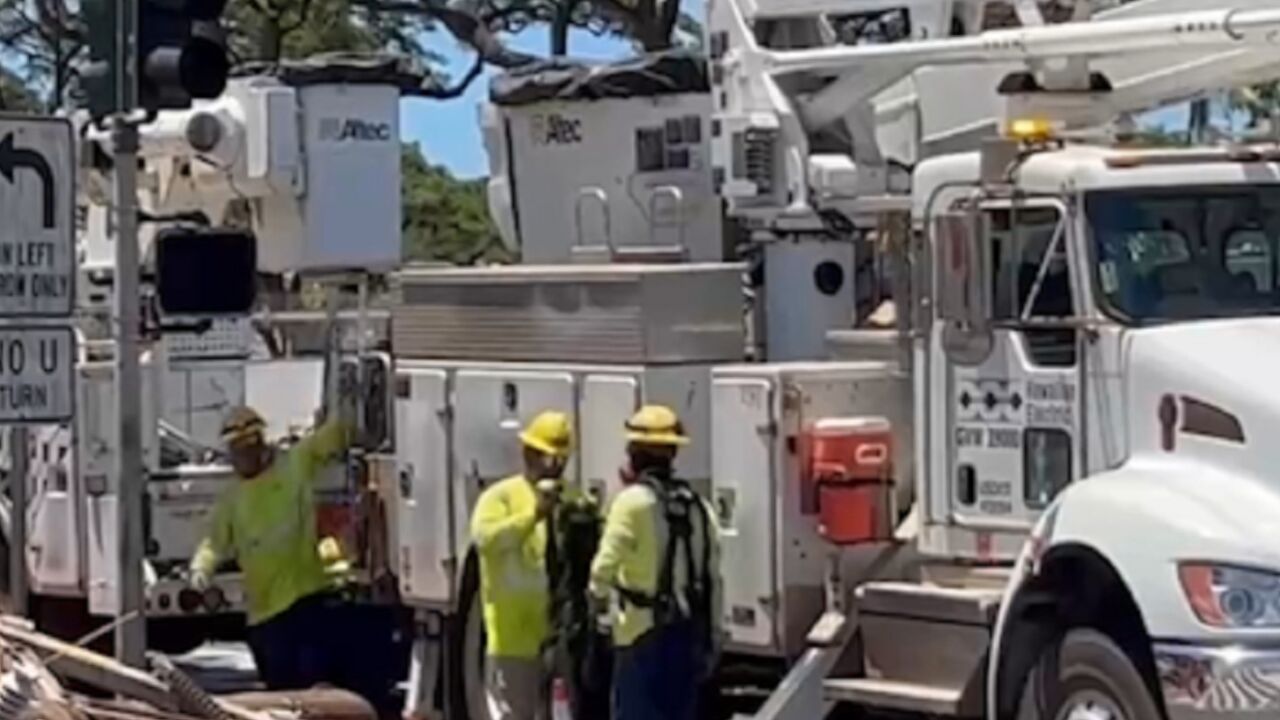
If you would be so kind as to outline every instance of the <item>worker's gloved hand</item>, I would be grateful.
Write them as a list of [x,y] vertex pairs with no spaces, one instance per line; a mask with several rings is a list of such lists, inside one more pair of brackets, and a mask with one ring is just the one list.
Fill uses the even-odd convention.
[[592,617],[599,619],[608,617],[611,609],[608,597],[603,597],[592,593],[588,593],[589,607],[589,611]]
[[208,573],[202,571],[194,570],[191,573],[188,581],[191,588],[202,593],[211,586],[211,579]]
[[537,483],[536,489],[537,495],[537,506],[536,510],[538,519],[544,519],[548,517],[553,513],[558,502],[559,497],[560,485],[558,481],[552,480],[542,480]]

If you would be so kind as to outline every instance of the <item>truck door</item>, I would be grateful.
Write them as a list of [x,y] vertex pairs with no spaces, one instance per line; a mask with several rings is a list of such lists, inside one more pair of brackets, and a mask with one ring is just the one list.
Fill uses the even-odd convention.
[[414,369],[400,372],[396,381],[395,419],[398,497],[397,510],[397,560],[403,598],[410,603],[443,604],[453,600],[455,554],[452,513],[453,489],[450,483],[448,445],[449,401],[447,372],[440,369]]
[[721,530],[721,573],[725,581],[724,622],[732,645],[750,652],[773,652],[778,645],[777,611],[779,604],[777,561],[779,551],[778,518],[775,460],[772,431],[775,419],[773,383],[764,378],[717,378],[712,385],[712,449],[715,472],[712,495]]
[[583,488],[600,492],[604,498],[611,498],[622,489],[618,473],[619,469],[627,460],[624,427],[627,420],[638,408],[640,393],[639,383],[634,376],[620,375],[589,375],[583,384],[582,403],[581,440],[580,447]]
[[[952,525],[974,532],[972,550],[978,557],[1011,554],[1038,515],[1064,486],[1081,473],[1082,453],[1079,332],[1069,322],[1080,302],[1071,272],[1068,211],[1056,200],[1023,200],[982,205],[978,239],[988,263],[985,272],[990,284],[990,350],[978,363],[950,363],[946,391],[938,395],[949,404],[947,441]],[[993,543],[993,537],[1003,534],[1003,542]]]
[[[471,509],[483,488],[522,469],[521,449],[518,434],[525,424],[543,410],[565,411],[575,423],[575,378],[571,373],[547,371],[463,370],[455,376],[455,462],[453,476],[461,491],[455,504],[458,548],[469,547],[469,525]],[[566,470],[566,479],[576,481],[580,453],[575,451]]]

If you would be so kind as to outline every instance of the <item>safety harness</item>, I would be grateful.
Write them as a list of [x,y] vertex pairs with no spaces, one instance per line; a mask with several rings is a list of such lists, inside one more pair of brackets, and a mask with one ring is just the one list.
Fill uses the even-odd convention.
[[[683,622],[692,622],[700,640],[710,647],[712,627],[711,527],[706,508],[698,494],[683,479],[661,476],[651,470],[637,477],[637,482],[646,486],[654,493],[662,509],[668,531],[667,541],[659,570],[656,591],[652,594],[618,586],[617,591],[624,602],[639,608],[652,611],[655,629]],[[683,555],[689,576],[685,594],[686,605],[682,606],[674,588],[675,561],[679,554]],[[695,517],[701,528],[703,539],[699,561],[695,562],[693,535]]]
[[573,717],[606,720],[610,717],[612,650],[607,630],[598,626],[589,599],[590,566],[597,550],[602,528],[602,519],[597,501],[578,499],[561,502],[548,520],[548,539],[546,565],[551,596],[551,633],[544,648],[544,661],[553,676],[567,682]]

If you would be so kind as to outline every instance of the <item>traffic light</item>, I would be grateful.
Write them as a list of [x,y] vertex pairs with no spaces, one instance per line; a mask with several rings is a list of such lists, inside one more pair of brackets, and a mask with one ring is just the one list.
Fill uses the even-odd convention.
[[242,314],[252,310],[256,295],[256,239],[251,233],[225,229],[168,228],[159,232],[156,238],[156,281],[158,300],[164,314],[174,316],[212,316]]
[[138,6],[138,106],[150,110],[190,108],[193,99],[214,99],[225,90],[229,68],[228,53],[218,37],[217,22],[228,0],[138,0]]
[[[88,34],[89,60],[80,74],[91,114],[96,120],[114,113],[142,108],[151,111],[189,108],[193,99],[215,99],[225,89],[229,68],[227,52],[222,42],[218,20],[228,0],[83,0],[82,9]],[[125,83],[121,83],[121,64],[126,62],[123,50],[122,31],[136,9],[137,53]]]

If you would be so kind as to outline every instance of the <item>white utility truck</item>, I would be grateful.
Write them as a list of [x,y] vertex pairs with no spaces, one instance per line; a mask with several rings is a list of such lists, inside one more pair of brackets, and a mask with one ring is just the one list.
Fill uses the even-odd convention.
[[[1145,0],[1095,13],[1081,1],[1069,23],[1048,24],[1034,1],[1014,3],[1019,26],[987,31],[993,4],[979,0],[711,1],[708,5],[709,93],[667,57],[617,67],[520,74],[497,81],[485,119],[494,217],[528,263],[516,267],[405,272],[392,316],[400,503],[397,523],[401,593],[423,618],[411,702],[430,705],[439,679],[450,717],[487,718],[480,692],[483,663],[474,560],[466,530],[471,504],[484,484],[518,469],[517,429],[546,407],[571,413],[581,441],[568,475],[608,494],[623,458],[622,420],[642,402],[667,402],[685,417],[694,441],[678,469],[707,488],[723,524],[725,683],[768,682],[757,718],[820,718],[838,704],[957,717],[1138,720],[1267,717],[1280,713],[1280,556],[1269,546],[1279,502],[1261,444],[1280,399],[1269,398],[1268,339],[1276,330],[1280,168],[1275,142],[1147,151],[1127,143],[1134,115],[1218,90],[1280,77],[1280,12],[1260,1],[1207,11],[1200,2]],[[894,287],[896,329],[857,328],[869,280]],[[723,230],[699,227],[701,203],[722,201],[728,212]]]
[[[375,402],[366,404],[364,446],[347,467],[337,465],[318,488],[320,533],[336,539],[364,582],[373,580],[369,559],[378,551],[363,529],[381,517],[368,492],[373,464],[364,460],[388,435],[389,361],[376,347],[386,342],[385,323],[369,305],[366,292],[342,293],[339,288],[367,289],[373,278],[399,265],[401,252],[399,99],[423,80],[390,59],[324,60],[259,69],[233,79],[223,97],[182,112],[165,112],[142,129],[139,204],[145,214],[141,244],[145,277],[155,278],[158,235],[196,221],[197,212],[215,227],[238,223],[256,234],[257,267],[264,288],[281,287],[281,275],[296,275],[334,289],[334,303],[301,310],[283,303],[278,293],[261,292],[254,313],[213,319],[165,315],[156,301],[154,282],[143,289],[149,322],[143,362],[146,487],[147,611],[154,646],[174,651],[193,647],[212,635],[238,632],[244,600],[233,565],[204,594],[190,590],[184,572],[215,500],[235,477],[220,454],[219,428],[229,409],[247,402],[264,413],[271,439],[286,441],[309,428],[332,380],[328,331],[334,326],[345,372],[358,371]],[[75,638],[118,613],[116,479],[112,477],[116,427],[110,322],[114,255],[110,225],[110,142],[106,133],[82,124],[80,155],[79,346],[76,422],[70,427],[39,427],[32,431],[26,552],[32,614],[45,629]],[[213,267],[201,282],[226,282]],[[12,509],[4,504],[4,528]]]

